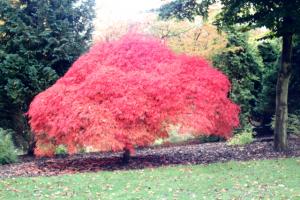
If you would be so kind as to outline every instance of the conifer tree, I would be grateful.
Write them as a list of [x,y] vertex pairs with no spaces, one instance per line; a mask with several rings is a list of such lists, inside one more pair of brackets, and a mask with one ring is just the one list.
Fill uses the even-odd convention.
[[11,129],[15,132],[14,138],[18,146],[29,149],[32,139],[24,113],[27,112],[28,106],[31,101],[36,94],[52,85],[57,79],[65,73],[75,59],[88,47],[91,37],[94,0],[84,0],[86,1],[73,0],[0,0],[0,96],[0,127],[7,129]]

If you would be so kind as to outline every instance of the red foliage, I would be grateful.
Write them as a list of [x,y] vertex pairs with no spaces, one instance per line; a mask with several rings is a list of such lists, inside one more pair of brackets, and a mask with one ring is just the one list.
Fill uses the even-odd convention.
[[160,41],[146,36],[130,34],[117,41],[97,44],[75,62],[68,72],[51,87],[45,91],[37,95],[31,104],[28,114],[30,118],[30,125],[35,134],[37,142],[36,155],[52,155],[54,150],[53,146],[61,144],[66,145],[70,153],[74,153],[83,146],[90,146],[99,151],[121,150],[125,148],[131,149],[136,146],[143,146],[151,144],[156,138],[167,137],[168,126],[172,124],[180,125],[182,132],[187,132],[197,135],[217,135],[229,137],[233,129],[238,126],[239,107],[230,101],[227,97],[230,87],[229,81],[225,75],[215,69],[207,62],[201,58],[175,54]]

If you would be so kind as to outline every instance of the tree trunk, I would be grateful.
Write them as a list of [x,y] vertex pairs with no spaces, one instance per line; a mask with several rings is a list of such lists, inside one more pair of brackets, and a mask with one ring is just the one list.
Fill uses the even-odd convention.
[[33,138],[31,142],[29,142],[29,146],[28,149],[27,154],[31,156],[34,156],[34,150],[36,146],[36,143]]
[[289,82],[291,75],[291,70],[292,48],[292,42],[293,34],[285,34],[283,37],[283,44],[282,49],[281,64],[278,75],[276,90],[276,108],[275,119],[274,142],[274,149],[277,151],[283,151],[287,150],[287,130],[288,108],[288,90]]
[[130,159],[130,150],[128,149],[124,149],[124,151],[122,161],[123,164],[128,164]]

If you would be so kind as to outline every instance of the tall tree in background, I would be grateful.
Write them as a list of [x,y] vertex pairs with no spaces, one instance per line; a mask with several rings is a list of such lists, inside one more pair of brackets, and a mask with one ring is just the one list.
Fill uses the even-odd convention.
[[94,0],[83,0],[85,1],[74,0],[0,0],[0,77],[0,127],[7,129],[11,129],[15,132],[14,138],[19,147],[30,149],[30,144],[33,140],[24,113],[27,112],[28,106],[35,95],[44,90],[54,83],[58,78],[64,74],[73,62],[88,47],[91,37]]
[[292,41],[295,34],[300,33],[300,0],[276,0],[272,1],[258,0],[219,0],[204,0],[200,1],[192,0],[175,0],[161,7],[160,12],[160,17],[167,18],[175,17],[181,19],[187,18],[191,20],[198,15],[207,16],[209,6],[219,1],[223,5],[222,10],[217,21],[216,21],[219,27],[231,26],[237,24],[244,24],[250,29],[260,27],[265,27],[269,29],[273,32],[275,37],[282,37],[282,51],[280,69],[279,68],[276,90],[276,112],[274,146],[276,151],[283,151],[287,149],[287,138],[286,127],[288,115],[288,88],[291,75],[292,67],[291,63],[292,59]]
[[159,20],[149,23],[149,33],[164,40],[165,40],[168,46],[177,52],[181,53],[185,53],[190,55],[194,55],[201,56],[205,58],[210,59],[216,54],[222,51],[226,46],[227,42],[226,38],[226,34],[220,34],[215,26],[207,23],[203,24],[200,20],[195,22],[172,20],[163,21]]

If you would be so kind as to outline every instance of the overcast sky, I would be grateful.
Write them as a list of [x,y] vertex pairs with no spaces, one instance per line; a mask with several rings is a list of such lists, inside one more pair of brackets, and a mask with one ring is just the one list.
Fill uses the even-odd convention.
[[96,0],[97,7],[97,11],[98,19],[120,21],[137,21],[142,19],[146,16],[143,13],[154,8],[157,8],[161,5],[162,1],[160,0]]

